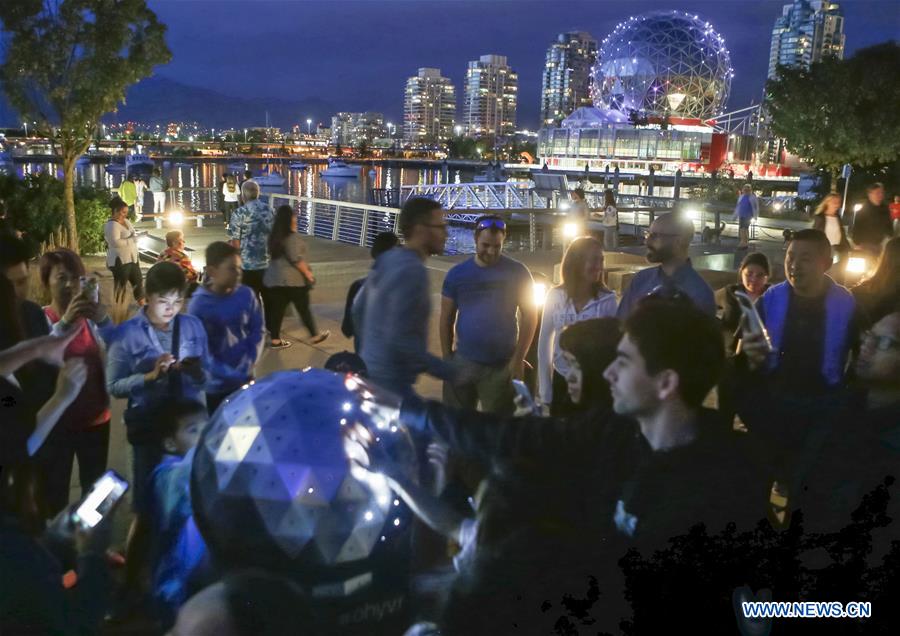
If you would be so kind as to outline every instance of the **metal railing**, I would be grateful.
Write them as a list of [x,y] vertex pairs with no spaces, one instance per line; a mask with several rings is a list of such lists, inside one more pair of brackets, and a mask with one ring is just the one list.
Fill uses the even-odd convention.
[[[273,210],[284,204],[290,205],[298,215],[298,232],[345,244],[370,247],[378,233],[386,231],[398,232],[399,208],[278,193],[263,193]],[[511,224],[513,240],[523,249],[533,251],[560,245],[563,241],[561,229],[568,219],[563,209],[538,206],[533,208],[498,210]],[[677,202],[671,199],[633,195],[619,195],[617,199],[621,234],[640,237],[658,215],[671,211]],[[216,214],[217,194],[213,188],[183,188],[169,190],[167,194],[167,211],[176,207],[183,212],[186,220],[196,216],[201,221],[203,215]],[[705,208],[698,203],[695,208],[689,201],[681,200],[682,206],[692,219],[697,233],[701,234],[705,226],[712,230],[723,221],[726,225],[720,236],[737,236],[737,224],[732,221],[730,210]],[[761,218],[751,224],[751,239],[781,241],[784,228],[795,229],[808,224]],[[447,214],[448,221],[470,226],[485,210],[451,211]],[[600,193],[588,193],[589,205],[594,210],[602,210],[602,200],[594,198]],[[590,219],[586,229],[593,231],[602,230],[602,223]]]
[[370,247],[378,234],[385,231],[398,232],[399,209],[396,208],[310,197],[275,193],[264,193],[273,209],[286,204],[294,208],[298,215],[298,231],[313,236],[338,242],[366,247]]
[[406,185],[401,186],[401,202],[412,196],[419,196],[433,199],[441,203],[446,210],[465,209],[524,209],[545,207],[545,200],[536,194],[529,182],[521,182],[482,182]]

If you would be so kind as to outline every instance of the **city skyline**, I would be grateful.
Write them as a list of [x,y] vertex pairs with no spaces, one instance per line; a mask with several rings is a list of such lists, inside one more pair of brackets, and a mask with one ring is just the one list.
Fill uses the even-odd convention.
[[[740,3],[740,12],[733,9],[738,4],[689,1],[675,3],[652,0],[627,4],[607,2],[499,2],[489,3],[449,2],[205,2],[177,3],[165,0],[150,0],[150,5],[169,28],[167,39],[173,51],[173,62],[156,70],[159,76],[232,95],[295,100],[316,98],[333,103],[338,111],[382,111],[386,119],[402,123],[405,81],[421,67],[438,68],[457,88],[461,97],[468,62],[490,52],[504,56],[519,76],[517,114],[518,128],[534,128],[539,124],[541,80],[546,52],[559,33],[576,30],[587,31],[599,40],[609,34],[618,22],[635,13],[672,8],[695,12],[711,23],[724,37],[734,62],[735,76],[729,107],[741,107],[759,101],[767,73],[772,27],[787,0]],[[840,4],[845,17],[846,58],[859,49],[898,37],[897,2],[844,0]],[[233,70],[231,77],[220,72],[223,65]],[[425,25],[414,29],[399,28],[404,24]]]

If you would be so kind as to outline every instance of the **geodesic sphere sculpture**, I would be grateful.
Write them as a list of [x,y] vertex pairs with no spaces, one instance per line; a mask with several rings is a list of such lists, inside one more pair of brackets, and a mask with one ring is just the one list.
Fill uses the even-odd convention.
[[697,16],[678,11],[663,11],[633,16],[618,26],[601,44],[597,60],[592,70],[592,98],[596,107],[628,113],[634,111],[652,116],[709,119],[721,113],[727,100],[733,75],[729,53],[721,36],[713,30],[712,26]]
[[[406,526],[409,514],[390,490],[384,478],[356,467],[352,473],[342,434],[343,427],[366,422],[368,416],[360,411],[358,399],[345,388],[344,376],[319,369],[277,372],[236,391],[216,412],[198,443],[192,469],[192,503],[197,523],[215,556],[244,564],[274,567],[302,565],[307,573],[367,559],[378,545],[388,541]],[[408,436],[402,428],[391,434],[388,450],[403,461],[413,462],[414,453]]]

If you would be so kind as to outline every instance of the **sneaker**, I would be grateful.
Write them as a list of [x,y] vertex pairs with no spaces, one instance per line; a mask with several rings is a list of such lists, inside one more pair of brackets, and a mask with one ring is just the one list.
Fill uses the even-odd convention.
[[288,348],[288,347],[292,346],[292,342],[281,339],[278,344],[273,343],[270,341],[269,347],[275,350]]
[[330,331],[326,330],[326,331],[320,333],[313,337],[309,340],[309,344],[313,345],[318,344],[322,342],[327,339],[330,335]]

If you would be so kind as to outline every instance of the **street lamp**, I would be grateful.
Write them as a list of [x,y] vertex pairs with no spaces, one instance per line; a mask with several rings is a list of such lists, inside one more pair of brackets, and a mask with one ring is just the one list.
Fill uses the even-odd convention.
[[247,134],[248,130],[245,128],[243,132],[244,132],[245,142],[246,144],[247,140]]
[[307,132],[308,136],[311,136],[311,125],[312,121],[311,117],[306,119],[307,127]]
[[461,136],[462,130],[462,126],[460,125],[456,125],[454,128],[455,132],[457,136]]
[[23,122],[25,134],[26,139],[28,137],[27,126],[27,121],[25,122]]

